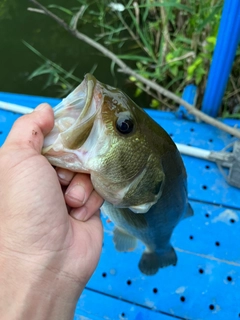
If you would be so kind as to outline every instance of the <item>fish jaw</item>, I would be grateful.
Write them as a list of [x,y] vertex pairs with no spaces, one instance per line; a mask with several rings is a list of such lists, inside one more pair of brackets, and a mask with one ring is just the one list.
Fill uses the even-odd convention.
[[98,148],[93,151],[93,146],[96,146],[96,141],[94,142],[103,130],[102,126],[101,113],[102,98],[101,89],[96,79],[88,73],[81,84],[59,104],[54,109],[54,116],[55,120],[54,127],[50,133],[45,138],[42,153],[49,161],[53,165],[75,171],[80,172],[85,172],[89,173],[89,168],[86,166],[90,155],[96,154],[99,149]]

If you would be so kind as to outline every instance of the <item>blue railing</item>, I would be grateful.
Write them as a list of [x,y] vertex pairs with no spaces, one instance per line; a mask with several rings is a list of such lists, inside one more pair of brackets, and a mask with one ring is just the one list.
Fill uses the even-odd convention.
[[240,39],[240,0],[225,0],[221,19],[218,34],[216,46],[214,52],[207,83],[202,105],[202,111],[211,116],[216,117],[218,114],[219,110],[231,70],[232,66]]
[[[217,117],[230,74],[240,39],[240,0],[225,0],[222,13],[216,44],[208,77],[206,88],[204,94],[202,105],[202,111],[207,114],[213,117]],[[182,98],[190,104],[194,104],[197,92],[197,87],[191,83],[190,85],[186,86],[183,93]],[[188,113],[184,106],[180,106],[175,115],[179,118],[183,118],[191,120],[195,120],[195,117]]]

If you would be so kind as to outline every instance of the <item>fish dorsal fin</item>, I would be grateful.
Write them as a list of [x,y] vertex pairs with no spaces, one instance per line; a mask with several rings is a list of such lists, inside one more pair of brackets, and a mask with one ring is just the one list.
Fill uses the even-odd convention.
[[190,204],[188,203],[187,209],[184,216],[183,215],[183,219],[190,217],[192,217],[194,214],[194,212]]

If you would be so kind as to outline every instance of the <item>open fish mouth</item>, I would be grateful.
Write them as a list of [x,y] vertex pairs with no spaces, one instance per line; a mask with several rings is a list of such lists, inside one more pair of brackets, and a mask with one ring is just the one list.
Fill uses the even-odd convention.
[[101,105],[101,98],[98,94],[97,100],[94,96],[97,81],[91,74],[87,74],[81,84],[70,94],[57,105],[54,109],[55,124],[53,129],[45,139],[42,152],[43,155],[47,154],[52,151],[59,151],[60,145],[65,149],[71,150],[80,148],[84,143],[88,137],[92,129],[94,121],[99,109],[99,101]]
[[54,127],[50,133],[45,138],[42,151],[42,154],[47,157],[51,164],[66,168],[66,163],[69,163],[68,168],[76,171],[89,172],[84,166],[82,159],[81,149],[84,145],[89,144],[88,140],[90,136],[93,136],[93,132],[94,123],[100,112],[103,100],[101,84],[91,74],[87,74],[81,84],[54,108],[54,116],[55,120]]

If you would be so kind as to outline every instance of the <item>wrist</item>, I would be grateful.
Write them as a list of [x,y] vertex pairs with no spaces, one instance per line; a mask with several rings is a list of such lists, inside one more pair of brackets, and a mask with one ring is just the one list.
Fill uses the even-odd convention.
[[69,320],[73,318],[75,308],[78,299],[84,287],[74,280],[59,273],[51,270],[40,264],[27,261],[20,260],[16,257],[0,256],[0,312],[2,320],[25,319],[44,320],[52,319],[50,320],[60,319]]

